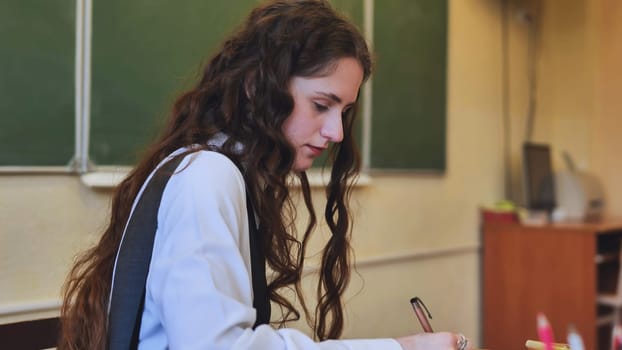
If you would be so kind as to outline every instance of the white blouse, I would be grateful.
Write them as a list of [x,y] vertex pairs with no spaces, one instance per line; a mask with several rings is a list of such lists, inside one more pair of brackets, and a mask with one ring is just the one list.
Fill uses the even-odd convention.
[[[298,330],[287,328],[276,330],[269,325],[262,325],[252,329],[256,318],[256,312],[252,305],[253,298],[249,241],[249,224],[247,216],[245,186],[242,175],[233,162],[219,152],[199,151],[185,157],[165,187],[158,214],[158,224],[146,288],[145,304],[139,338],[139,349],[180,349],[185,350],[202,349],[294,349],[298,350],[325,349],[391,349],[400,350],[401,346],[393,339],[374,339],[334,340],[317,342]],[[171,157],[186,150],[182,149],[174,152]]]

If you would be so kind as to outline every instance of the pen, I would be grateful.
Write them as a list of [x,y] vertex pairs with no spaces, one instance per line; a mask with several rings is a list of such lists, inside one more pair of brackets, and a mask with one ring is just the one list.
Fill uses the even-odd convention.
[[410,301],[416,316],[423,329],[427,333],[432,333],[433,330],[423,310],[425,309],[430,320],[432,317],[429,311],[421,299],[417,297],[413,297]]
[[[527,340],[525,344],[525,347],[529,349],[541,350],[545,350],[545,345],[543,342],[534,340]],[[558,343],[552,343],[553,350],[574,350],[574,348],[570,348],[568,344]]]
[[568,330],[567,340],[571,350],[584,350],[584,344],[581,337],[578,332],[575,326],[573,325],[569,325]]
[[547,319],[543,313],[538,313],[537,318],[537,325],[538,335],[540,339],[544,344],[546,350],[553,350],[553,333],[550,325]]

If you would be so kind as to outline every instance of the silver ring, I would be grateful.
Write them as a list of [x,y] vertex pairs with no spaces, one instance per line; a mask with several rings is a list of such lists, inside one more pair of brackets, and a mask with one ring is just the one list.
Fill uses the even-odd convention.
[[468,339],[462,334],[458,334],[458,338],[459,338],[457,342],[457,350],[465,350],[467,347],[468,343]]

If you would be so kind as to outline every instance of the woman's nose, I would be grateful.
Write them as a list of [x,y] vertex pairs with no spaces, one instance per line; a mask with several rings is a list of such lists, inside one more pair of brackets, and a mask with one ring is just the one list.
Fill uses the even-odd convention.
[[320,133],[323,137],[327,138],[330,142],[337,143],[341,142],[343,139],[343,126],[342,117],[340,113],[334,113],[329,115],[322,126]]

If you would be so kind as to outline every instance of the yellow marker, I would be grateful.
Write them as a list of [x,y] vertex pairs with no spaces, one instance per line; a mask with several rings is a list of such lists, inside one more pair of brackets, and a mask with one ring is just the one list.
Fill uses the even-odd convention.
[[[545,348],[545,344],[542,342],[534,340],[527,340],[525,344],[525,347],[529,349],[542,350],[546,349]],[[568,344],[560,343],[553,343],[553,349],[556,350],[570,350],[570,348]]]

